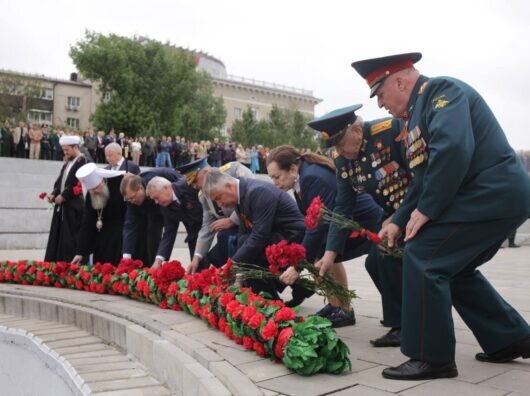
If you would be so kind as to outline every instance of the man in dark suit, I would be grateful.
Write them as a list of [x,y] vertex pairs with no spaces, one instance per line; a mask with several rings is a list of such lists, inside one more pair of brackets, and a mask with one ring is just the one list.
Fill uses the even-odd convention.
[[117,143],[109,143],[105,148],[105,157],[109,165],[104,169],[111,170],[120,170],[124,171],[128,173],[139,174],[141,171],[139,167],[135,163],[130,161],[122,156],[122,150],[121,146]]
[[124,176],[120,186],[120,190],[124,200],[127,204],[124,226],[122,236],[122,257],[141,260],[145,266],[150,266],[154,262],[157,250],[161,240],[163,228],[163,219],[159,206],[146,195],[146,187],[150,180],[156,177],[162,177],[172,182],[176,182],[184,180],[184,176],[177,174],[174,170],[167,168],[153,168],[138,175],[130,174]]
[[180,222],[184,224],[188,235],[184,241],[187,242],[190,254],[190,260],[193,256],[198,235],[202,222],[202,207],[198,199],[198,192],[186,183],[184,179],[180,181],[172,183],[167,179],[160,177],[153,177],[147,185],[146,191],[148,196],[158,205],[161,207],[161,211],[164,221],[164,232],[152,267],[156,269],[160,267],[162,263],[170,258]]
[[[237,179],[216,169],[210,169],[204,180],[203,192],[222,208],[233,207],[240,218],[240,222],[237,249],[232,259],[237,262],[267,266],[264,251],[267,246],[283,240],[291,242],[300,242],[304,235],[305,229],[304,218],[299,210],[295,201],[285,192],[278,189],[270,183],[259,180],[241,178]],[[248,283],[254,292],[266,291],[275,299],[279,299],[277,283],[261,280],[253,280]]]
[[55,204],[53,214],[51,227],[44,260],[49,262],[62,261],[71,261],[77,252],[77,242],[81,224],[83,205],[83,198],[79,189],[77,188],[78,180],[75,175],[78,169],[86,163],[86,159],[81,152],[79,148],[80,140],[78,136],[62,136],[59,141],[65,158],[67,159],[62,168],[59,176],[54,185],[53,191],[48,197],[49,202]]

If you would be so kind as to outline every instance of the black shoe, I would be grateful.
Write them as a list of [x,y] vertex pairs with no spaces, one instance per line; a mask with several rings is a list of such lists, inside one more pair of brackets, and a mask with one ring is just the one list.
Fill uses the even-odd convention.
[[483,362],[498,363],[504,363],[509,362],[515,359],[523,357],[523,359],[530,358],[530,334],[520,341],[517,342],[512,345],[497,352],[489,354],[485,353],[477,353],[475,356],[476,359]]
[[382,373],[384,378],[398,380],[421,380],[443,378],[452,378],[457,376],[458,374],[457,368],[455,362],[453,362],[442,364],[437,364],[410,359],[406,362],[396,367],[385,368]]
[[355,316],[353,309],[350,311],[346,311],[338,307],[334,312],[327,316],[327,319],[331,321],[333,328],[337,328],[351,325],[355,325],[356,321]]
[[509,243],[508,247],[511,248],[518,248],[521,246],[514,243]]
[[301,304],[307,298],[313,295],[315,293],[313,292],[296,284],[292,286],[292,299],[286,302],[285,305],[290,308],[293,308]]
[[370,340],[370,343],[375,347],[396,347],[401,345],[401,332],[399,328],[397,329],[391,329],[388,333],[383,336],[373,340]]
[[379,321],[381,325],[384,325],[384,320],[381,320]]
[[314,314],[309,316],[320,316],[326,318],[334,312],[339,309],[341,309],[339,307],[335,307],[328,303],[321,309]]

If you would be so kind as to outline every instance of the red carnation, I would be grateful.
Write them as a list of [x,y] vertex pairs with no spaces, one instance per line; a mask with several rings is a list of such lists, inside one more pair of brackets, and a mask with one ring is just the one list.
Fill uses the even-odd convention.
[[81,183],[78,181],[77,185],[73,187],[73,192],[74,196],[78,196],[81,195],[82,191]]
[[168,305],[167,300],[163,300],[159,305],[160,308],[163,309],[167,309],[168,307]]
[[324,208],[324,204],[319,195],[313,199],[313,200],[309,207],[308,207],[306,211],[305,224],[308,229],[312,229],[317,227],[321,216],[322,209]]
[[278,327],[276,323],[273,320],[269,319],[267,323],[262,329],[261,334],[264,340],[267,341],[275,337],[278,333]]
[[211,311],[208,315],[208,321],[210,325],[212,328],[216,328],[218,320],[216,315],[212,312]]
[[134,282],[138,275],[138,272],[134,270],[129,273],[129,279]]
[[75,283],[75,287],[79,290],[83,289],[83,282],[81,280],[77,280]]
[[269,267],[272,273],[277,273],[285,269],[289,266],[297,266],[305,257],[305,249],[302,245],[295,243],[289,244],[287,241],[283,240],[278,243],[267,247],[265,251]]
[[104,263],[101,268],[101,273],[104,275],[110,274],[114,272],[115,271],[115,267],[112,264],[108,263]]
[[286,307],[284,307],[277,311],[275,315],[274,320],[277,322],[285,321],[294,320],[294,319],[296,315],[294,310],[290,308]]
[[232,301],[233,301],[235,297],[234,293],[226,292],[228,293],[224,293],[219,300],[222,306],[225,307]]
[[368,239],[370,239],[373,243],[378,244],[382,243],[382,239],[379,236],[379,235],[370,231],[368,231],[367,236],[368,234]]
[[224,331],[227,325],[226,318],[222,317],[221,317],[218,322],[218,327],[221,332],[225,332]]
[[293,334],[293,330],[290,326],[281,330],[277,338],[277,340],[274,351],[275,355],[278,359],[283,359],[284,349],[289,340]]
[[253,347],[253,348],[259,356],[266,357],[267,355],[267,353],[265,349],[263,344],[257,341],[255,341]]
[[44,200],[47,196],[47,193],[45,192],[43,192],[38,195],[40,199]]
[[251,329],[256,330],[261,324],[265,319],[265,317],[263,314],[259,313],[257,313],[249,320],[248,325]]
[[243,309],[242,318],[243,322],[248,324],[248,323],[253,316],[257,313],[257,307],[255,306],[248,306]]
[[253,348],[254,341],[252,337],[245,335],[244,337],[243,335],[242,341],[243,345],[246,350],[252,350]]

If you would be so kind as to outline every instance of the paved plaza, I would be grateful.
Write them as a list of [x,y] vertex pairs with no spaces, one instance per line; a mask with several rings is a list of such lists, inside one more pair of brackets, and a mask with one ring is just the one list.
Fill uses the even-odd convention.
[[[193,317],[171,326],[172,330],[188,336],[219,354],[254,383],[266,395],[353,395],[380,396],[396,394],[409,396],[418,395],[454,395],[509,396],[530,395],[530,361],[518,361],[507,364],[489,364],[476,361],[473,355],[480,350],[473,335],[455,312],[454,314],[457,344],[456,354],[459,376],[455,379],[414,382],[384,380],[381,375],[382,368],[401,363],[406,359],[397,348],[378,349],[371,347],[368,340],[382,335],[385,330],[379,323],[381,316],[380,297],[364,268],[364,257],[346,263],[351,287],[355,289],[360,298],[355,301],[357,325],[338,329],[338,333],[350,348],[353,366],[352,372],[341,376],[321,375],[307,378],[291,373],[282,365],[263,359],[235,344],[216,331],[209,330],[203,322]],[[494,259],[481,269],[507,301],[511,303],[530,322],[530,245],[526,242],[520,249],[501,249]],[[162,313],[155,307],[113,296],[105,296],[116,311],[144,312],[152,316]],[[0,251],[0,259],[15,258],[37,259],[42,257],[43,250],[9,251]],[[316,311],[324,303],[320,297],[312,297],[302,306],[301,313],[307,315]],[[173,256],[186,263],[187,249],[181,247],[174,249]],[[182,313],[163,311],[163,315],[169,322]],[[78,299],[90,299],[89,295],[78,291]],[[519,240],[525,239],[528,234],[520,233]],[[35,288],[42,294],[47,289]],[[65,291],[49,289],[54,293]],[[30,286],[23,289],[31,290]]]

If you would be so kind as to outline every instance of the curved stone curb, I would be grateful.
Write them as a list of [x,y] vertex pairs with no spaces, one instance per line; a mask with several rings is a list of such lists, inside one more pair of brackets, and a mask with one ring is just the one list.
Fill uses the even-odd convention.
[[[101,295],[65,289],[7,284],[0,284],[0,313],[68,324],[71,323],[110,344],[115,345],[128,352],[151,371],[152,375],[177,395],[209,395],[222,396],[234,394],[244,396],[263,395],[262,391],[242,372],[209,347],[173,329],[172,326],[180,323],[193,322],[200,323],[198,319],[182,312],[162,311],[157,307],[125,299],[118,296]],[[208,331],[205,323],[203,331]]]
[[73,394],[78,395],[88,396],[92,394],[84,385],[84,381],[66,360],[50,348],[37,337],[31,333],[23,329],[9,327],[4,325],[0,325],[0,342],[7,342],[21,345],[31,353],[37,356],[40,360],[44,362],[46,366],[52,370],[63,380],[65,384]]

